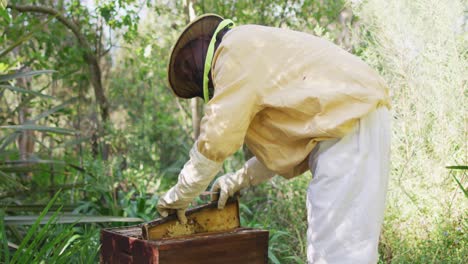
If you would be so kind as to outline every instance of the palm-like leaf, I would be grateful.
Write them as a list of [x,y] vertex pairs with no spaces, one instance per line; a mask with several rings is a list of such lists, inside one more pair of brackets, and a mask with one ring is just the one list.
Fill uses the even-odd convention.
[[37,91],[31,90],[26,89],[9,85],[0,85],[0,88],[6,89],[14,92],[18,92],[23,94],[27,94],[31,95],[45,98],[50,99],[56,99],[56,98],[52,96],[46,95]]
[[21,131],[32,130],[42,132],[46,132],[58,134],[69,135],[73,135],[78,133],[78,131],[63,128],[55,127],[51,127],[39,125],[28,124],[25,124],[21,125],[12,125],[0,126],[0,129],[12,129],[16,131]]
[[[59,224],[82,223],[100,223],[123,222],[143,222],[144,220],[140,218],[134,217],[126,217],[104,216],[95,216],[77,215],[73,215],[61,214],[54,217],[55,213],[54,215],[46,215],[40,220],[39,224],[43,225],[48,223],[52,219],[54,219],[54,224]],[[39,217],[38,215],[33,215],[29,216],[5,216],[4,224],[8,225],[31,225],[35,223]]]
[[42,74],[48,74],[56,72],[57,71],[51,70],[39,70],[37,71],[19,72],[11,74],[0,75],[0,83],[9,81],[20,78],[30,77]]

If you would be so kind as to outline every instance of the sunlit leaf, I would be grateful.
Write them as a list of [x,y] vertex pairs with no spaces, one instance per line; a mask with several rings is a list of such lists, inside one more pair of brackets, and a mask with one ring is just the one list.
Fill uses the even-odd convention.
[[269,250],[268,253],[268,257],[271,262],[275,264],[281,264],[281,263],[272,251]]
[[39,71],[20,72],[12,74],[0,75],[0,82],[5,82],[19,78],[31,77],[36,75],[45,74],[55,73],[57,71],[51,70],[37,70]]
[[0,88],[8,89],[8,90],[25,94],[30,94],[41,97],[51,99],[57,99],[52,96],[46,95],[39,92],[22,88],[9,85],[0,85]]
[[47,132],[59,134],[76,134],[80,132],[74,130],[62,128],[37,125],[29,124],[24,124],[22,125],[14,125],[0,126],[0,129],[13,129],[19,131],[32,130],[42,132]]
[[64,161],[60,160],[49,160],[35,159],[31,159],[29,160],[23,160],[5,161],[0,161],[0,164],[11,165],[20,165],[39,164],[58,164],[62,165],[66,164]]
[[453,166],[446,166],[447,169],[451,169],[462,170],[468,170],[468,166],[466,165],[457,165]]
[[63,254],[63,253],[70,245],[73,241],[77,240],[80,236],[78,235],[74,235],[68,239],[65,245],[61,250],[59,253],[59,255]]
[[[120,222],[143,222],[144,220],[140,218],[132,217],[126,217],[104,216],[98,216],[76,215],[59,215],[55,223],[59,224],[72,223],[97,223]],[[31,225],[35,223],[40,216],[34,215],[36,216],[5,216],[5,225]],[[47,215],[40,219],[40,224],[44,224],[48,222],[52,216]]]
[[467,199],[468,197],[468,191],[462,184],[455,175],[452,175],[452,176],[458,185],[460,189],[461,189]]
[[19,246],[9,241],[8,242],[8,247],[14,249],[16,249],[17,250]]
[[[5,215],[3,210],[0,210],[0,240],[2,244],[2,252],[4,252],[4,258],[6,261],[7,264],[8,262],[10,257],[9,256],[10,252],[9,251],[9,244],[7,239],[5,230],[4,217]],[[0,261],[3,261],[2,257],[1,259],[0,257]]]
[[[11,262],[16,262],[21,256],[22,250],[27,247],[28,244],[32,244],[30,240],[36,235],[36,231],[39,227],[41,221],[47,213],[52,205],[54,203],[58,196],[60,192],[57,192],[53,198],[51,199],[49,203],[39,216],[36,219],[19,246],[17,253],[19,253],[14,255]],[[35,239],[33,239],[34,243]]]

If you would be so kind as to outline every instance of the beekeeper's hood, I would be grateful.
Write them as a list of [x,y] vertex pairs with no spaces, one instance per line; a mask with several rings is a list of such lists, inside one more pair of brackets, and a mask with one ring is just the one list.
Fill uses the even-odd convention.
[[[234,23],[230,20],[226,19],[214,14],[206,14],[197,18],[188,25],[184,29],[174,45],[170,56],[168,68],[168,79],[170,87],[176,96],[183,98],[192,98],[197,96],[205,99],[206,103],[209,100],[208,89],[209,74],[216,40],[216,36],[218,32],[227,27],[231,27]],[[210,45],[206,46],[207,42]]]

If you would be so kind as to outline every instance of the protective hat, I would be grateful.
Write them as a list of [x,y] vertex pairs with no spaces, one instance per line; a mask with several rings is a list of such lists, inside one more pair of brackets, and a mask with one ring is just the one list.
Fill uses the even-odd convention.
[[[172,49],[169,61],[168,70],[168,79],[170,87],[176,96],[183,98],[192,98],[200,95],[200,87],[195,83],[193,81],[187,80],[176,74],[175,67],[177,63],[176,59],[186,45],[191,42],[203,36],[212,37],[217,27],[223,20],[223,18],[214,14],[206,14],[197,18],[188,25],[186,27],[182,32]],[[194,56],[204,56],[203,54],[194,52]]]

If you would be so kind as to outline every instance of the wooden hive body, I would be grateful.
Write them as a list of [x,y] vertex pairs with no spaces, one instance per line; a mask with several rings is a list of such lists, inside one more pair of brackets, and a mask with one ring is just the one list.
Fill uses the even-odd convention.
[[217,263],[230,264],[239,264],[243,263],[262,264],[268,263],[268,231],[248,228],[238,228],[227,232],[205,233],[176,238],[163,239],[156,241],[146,240],[142,239],[142,232],[141,225],[121,228],[105,229],[101,231],[101,254],[100,259],[101,263],[113,263],[172,264],[213,264]]

